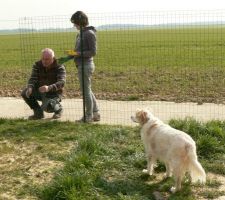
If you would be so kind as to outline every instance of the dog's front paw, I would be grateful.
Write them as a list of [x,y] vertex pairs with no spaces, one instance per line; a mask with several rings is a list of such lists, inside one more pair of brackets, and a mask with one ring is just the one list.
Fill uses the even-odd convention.
[[175,193],[177,191],[176,188],[177,187],[171,187],[170,191],[172,192],[170,193]]
[[149,171],[147,169],[143,169],[142,172],[145,174],[149,174]]
[[153,175],[153,172],[146,169],[144,169],[141,171],[145,174],[147,174],[151,176]]

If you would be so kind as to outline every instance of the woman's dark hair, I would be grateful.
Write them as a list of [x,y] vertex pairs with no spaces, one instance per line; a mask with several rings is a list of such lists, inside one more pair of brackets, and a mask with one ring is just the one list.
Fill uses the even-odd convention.
[[72,15],[70,20],[71,20],[72,23],[80,26],[85,27],[89,24],[87,15],[83,12],[82,11],[78,11],[76,12]]

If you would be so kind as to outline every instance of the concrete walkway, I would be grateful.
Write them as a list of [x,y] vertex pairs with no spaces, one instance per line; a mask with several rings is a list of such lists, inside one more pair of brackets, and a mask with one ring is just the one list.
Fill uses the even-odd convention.
[[[225,120],[225,105],[221,104],[211,104],[207,103],[202,105],[198,105],[195,103],[177,103],[171,102],[149,101],[114,101],[98,100],[101,115],[101,119],[100,124],[125,125],[135,125],[131,122],[130,117],[135,112],[137,108],[145,108],[147,107],[152,109],[155,115],[165,122],[173,118],[178,119],[182,119],[188,116],[193,117],[198,120],[205,121],[214,119]],[[24,102],[21,98],[4,97],[0,99],[0,103],[1,107],[0,112],[0,118],[26,118],[33,113]],[[82,99],[63,99],[62,104],[64,108],[64,112],[63,117],[59,120],[66,121],[74,121],[78,119],[82,116]],[[46,119],[51,119],[52,114],[46,113]]]

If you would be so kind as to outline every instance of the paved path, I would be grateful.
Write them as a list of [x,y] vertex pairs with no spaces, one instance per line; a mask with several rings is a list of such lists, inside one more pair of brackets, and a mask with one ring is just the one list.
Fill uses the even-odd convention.
[[[166,122],[172,118],[183,118],[187,116],[191,116],[198,120],[205,121],[214,119],[225,120],[225,105],[219,104],[208,104],[198,105],[195,103],[175,103],[171,102],[149,101],[114,101],[98,100],[99,105],[101,113],[101,121],[98,123],[105,124],[134,125],[130,120],[130,116],[134,113],[137,108],[143,108],[147,107],[152,109],[154,114],[162,120]],[[0,103],[1,107],[0,112],[0,118],[26,118],[33,113],[24,102],[21,98],[4,97],[0,99]],[[63,117],[59,120],[66,121],[74,121],[78,119],[82,116],[82,99],[64,99],[62,103],[64,108],[64,112]],[[51,119],[52,114],[46,114],[46,119]]]

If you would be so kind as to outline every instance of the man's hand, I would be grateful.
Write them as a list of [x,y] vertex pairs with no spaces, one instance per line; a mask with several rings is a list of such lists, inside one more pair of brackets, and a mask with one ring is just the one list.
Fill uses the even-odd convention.
[[32,92],[32,87],[28,87],[26,91],[26,97],[29,98]]
[[39,92],[41,93],[45,93],[49,91],[49,87],[46,85],[39,87]]

